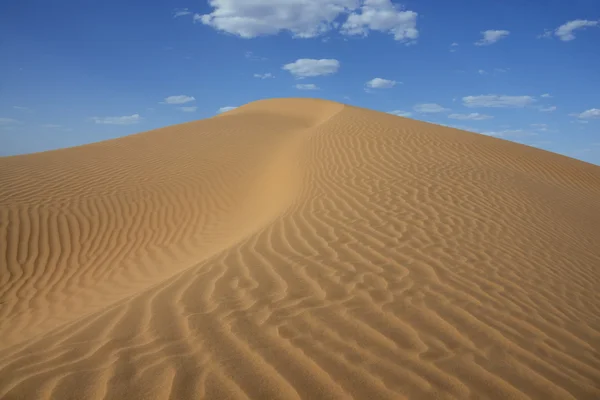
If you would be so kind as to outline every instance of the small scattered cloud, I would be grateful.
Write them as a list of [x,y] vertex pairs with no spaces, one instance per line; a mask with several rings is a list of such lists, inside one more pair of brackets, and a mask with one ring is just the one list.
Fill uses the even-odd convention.
[[537,38],[551,38],[554,33],[554,31],[553,30],[545,29],[543,33],[538,35],[537,34]]
[[18,120],[11,118],[0,117],[0,125],[7,125],[18,124],[19,122]]
[[253,76],[255,77],[253,78],[264,79],[274,78],[274,75],[272,73],[268,73],[260,74],[256,73]]
[[340,67],[340,62],[335,59],[299,59],[292,63],[285,64],[281,69],[288,71],[294,76],[299,78],[329,75],[336,73]]
[[319,88],[317,85],[313,84],[299,84],[295,85],[296,89],[303,90],[318,90]]
[[109,117],[92,117],[92,120],[97,124],[123,125],[130,125],[139,123],[143,118],[138,114],[134,114],[129,116]]
[[456,52],[459,46],[459,44],[455,42],[453,42],[450,46],[450,47],[449,51],[452,52]]
[[548,93],[544,93],[546,94],[543,94],[539,97],[544,98],[552,98],[552,96]]
[[408,117],[412,116],[412,112],[400,110],[395,110],[393,111],[389,111],[388,114],[390,114],[402,117]]
[[183,106],[185,107],[180,107],[181,110],[185,112],[194,112],[198,109],[197,108],[196,106]]
[[175,96],[170,96],[165,98],[163,102],[160,103],[162,104],[184,104],[190,102],[195,101],[195,98],[193,96],[181,95],[173,95]]
[[57,129],[62,128],[62,125],[57,124],[53,124],[49,123],[48,124],[44,124],[40,125],[42,128],[53,129]]
[[580,113],[573,113],[568,115],[573,116],[579,119],[586,120],[591,119],[600,118],[600,109],[594,108],[587,110]]
[[519,108],[527,106],[537,101],[531,96],[517,96],[497,95],[492,94],[488,95],[468,96],[462,98],[464,106],[469,107],[501,107],[510,108],[508,107]]
[[26,112],[30,112],[33,110],[28,107],[20,106],[13,106],[13,109],[20,111]]
[[478,74],[482,75],[486,75],[487,73],[485,70],[481,69],[479,69],[478,72]]
[[[265,0],[250,2],[246,0],[211,0],[212,12],[205,14],[194,14],[193,21],[247,39],[260,36],[273,35],[286,31],[296,38],[314,38],[337,28],[344,35],[366,35],[371,31],[393,34],[395,40],[409,42],[414,41],[419,35],[416,27],[417,13],[403,9],[389,0],[371,0],[360,2],[353,0]],[[345,22],[340,21],[345,16]]]
[[173,11],[173,17],[176,18],[188,15],[192,14],[191,13],[188,8],[178,8]]
[[537,108],[539,109],[538,110],[542,112],[552,112],[556,110],[558,108],[555,106],[549,106],[543,107],[545,106],[541,106]]
[[216,112],[219,113],[224,113],[235,109],[239,107],[236,106],[225,106],[227,107],[222,107]]
[[573,32],[577,30],[583,29],[589,27],[596,27],[599,25],[599,21],[595,21],[585,20],[577,19],[579,20],[573,20],[566,23],[557,28],[554,33],[561,41],[570,41],[576,38]]
[[375,78],[365,83],[367,84],[365,85],[370,88],[377,89],[386,89],[394,87],[398,82],[391,80],[380,78]]
[[455,114],[457,113],[448,115],[448,118],[460,120],[475,120],[473,121],[491,119],[494,117],[492,116],[478,113],[460,114]]
[[450,110],[441,106],[435,103],[421,103],[423,104],[418,104],[413,107],[414,110],[419,113],[437,113],[446,112]]
[[254,61],[265,61],[268,59],[265,57],[257,56],[254,52],[250,51],[246,51],[243,56],[247,59]]
[[475,41],[475,45],[479,46],[483,46],[490,45],[495,43],[503,38],[507,37],[511,33],[506,30],[487,30],[482,32],[483,38],[476,42]]

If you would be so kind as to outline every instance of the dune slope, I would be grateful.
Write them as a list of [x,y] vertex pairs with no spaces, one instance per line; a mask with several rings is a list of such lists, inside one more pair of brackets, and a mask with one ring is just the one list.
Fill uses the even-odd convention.
[[80,147],[0,159],[0,399],[434,399],[600,399],[600,168],[562,156],[497,139],[322,100],[276,99],[255,102],[216,117]]

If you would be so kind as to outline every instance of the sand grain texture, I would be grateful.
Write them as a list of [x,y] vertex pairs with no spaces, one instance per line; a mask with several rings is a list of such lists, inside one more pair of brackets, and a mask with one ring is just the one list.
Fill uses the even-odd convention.
[[322,100],[278,99],[255,102],[216,117],[80,147],[0,159],[0,400],[37,399],[600,399],[600,168],[548,152],[484,136]]

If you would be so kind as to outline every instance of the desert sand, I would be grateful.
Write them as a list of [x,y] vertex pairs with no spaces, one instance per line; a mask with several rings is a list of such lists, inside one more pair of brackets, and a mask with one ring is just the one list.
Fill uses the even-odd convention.
[[128,399],[600,399],[600,167],[520,144],[329,101],[310,99],[274,99],[254,102],[215,117],[89,145],[0,159],[0,399]]

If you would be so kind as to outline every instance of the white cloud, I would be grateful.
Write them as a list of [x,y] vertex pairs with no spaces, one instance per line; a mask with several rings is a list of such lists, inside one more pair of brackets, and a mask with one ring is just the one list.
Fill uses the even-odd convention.
[[591,27],[598,26],[599,21],[582,20],[574,20],[566,23],[557,28],[554,33],[560,40],[565,41],[570,41],[575,39],[574,31],[578,29],[582,29],[587,27]]
[[300,90],[317,90],[320,88],[314,84],[298,84],[294,86]]
[[370,88],[379,89],[385,89],[394,87],[398,82],[381,78],[375,78],[365,83],[367,84],[365,85]]
[[29,112],[33,111],[30,108],[21,106],[13,106],[13,109],[21,111]]
[[267,73],[261,74],[256,73],[253,75],[255,78],[264,79],[274,78],[274,75],[270,73]]
[[15,119],[11,118],[8,118],[0,117],[0,125],[6,125],[19,123],[19,121]]
[[540,106],[538,109],[539,111],[544,112],[552,112],[556,110],[558,108],[555,106],[550,106],[546,107]]
[[543,94],[539,97],[544,98],[552,98],[552,96],[550,94],[546,93],[544,94]]
[[348,35],[368,35],[369,30],[378,31],[393,34],[396,41],[413,41],[417,39],[419,34],[416,28],[417,13],[412,11],[404,11],[398,5],[394,5],[390,0],[366,0],[359,11],[355,11],[349,15],[348,20],[341,26],[341,32]]
[[216,112],[218,113],[222,113],[227,112],[233,110],[237,108],[236,106],[225,106],[227,107],[222,107]]
[[196,106],[183,106],[185,107],[180,107],[181,110],[185,112],[194,112],[198,109],[197,108]]
[[452,114],[448,115],[448,118],[462,120],[484,120],[493,118],[493,116],[483,114],[475,113],[471,113],[467,114]]
[[163,103],[162,101],[161,104],[183,104],[194,101],[196,99],[192,96],[180,95],[176,95],[174,96],[170,96],[165,98]]
[[138,114],[134,114],[129,116],[109,117],[92,117],[92,119],[95,123],[100,124],[123,125],[128,125],[135,124],[141,121],[142,117]]
[[[208,14],[194,14],[194,21],[244,38],[252,38],[265,35],[274,35],[286,30],[298,38],[313,38],[334,29],[340,28],[341,33],[349,35],[366,34],[371,30],[393,34],[395,39],[403,41],[416,39],[419,35],[416,26],[417,13],[402,10],[389,0],[262,0],[258,1],[238,0],[208,0],[213,10]],[[335,21],[347,15],[346,22],[341,24]]]
[[490,45],[498,41],[503,38],[507,37],[511,33],[506,30],[487,30],[482,32],[483,38],[474,44],[478,46]]
[[390,114],[403,117],[410,117],[412,114],[412,112],[400,110],[396,110],[388,112]]
[[178,8],[180,9],[175,9],[173,12],[173,17],[176,18],[187,15],[191,14],[191,10],[190,12],[188,8]]
[[449,109],[443,107],[437,104],[433,103],[425,103],[421,104],[416,104],[413,108],[416,112],[423,113],[439,113],[449,111]]
[[587,119],[600,118],[600,109],[594,108],[579,113],[569,114],[580,119]]
[[482,69],[479,69],[478,72],[480,75],[484,75],[488,73],[484,70]]
[[294,62],[285,65],[281,68],[288,71],[293,75],[297,77],[310,77],[328,75],[336,73],[340,67],[340,61],[333,59],[299,59]]
[[458,43],[454,42],[450,45],[450,52],[456,52],[459,45]]
[[469,107],[524,107],[533,103],[537,100],[530,96],[517,96],[495,95],[480,95],[478,96],[467,96],[462,98],[464,106]]

